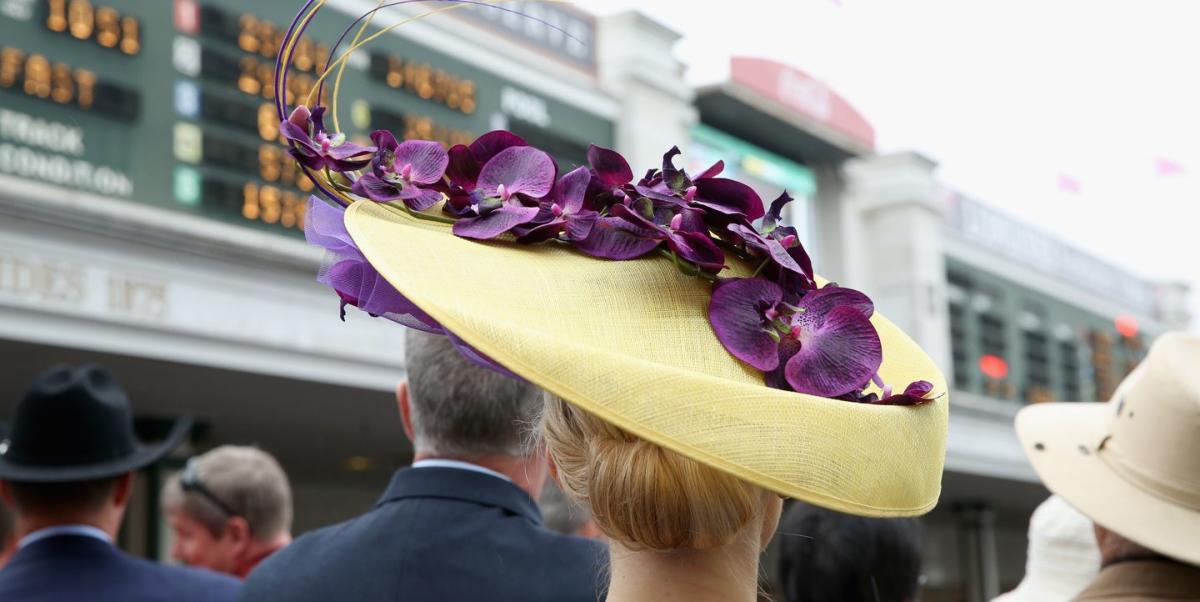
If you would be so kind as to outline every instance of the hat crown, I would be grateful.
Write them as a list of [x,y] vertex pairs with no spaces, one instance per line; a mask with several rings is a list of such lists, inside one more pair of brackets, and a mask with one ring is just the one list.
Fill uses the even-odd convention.
[[1140,366],[1123,382],[1109,404],[1108,435],[1101,450],[1101,457],[1120,475],[1150,493],[1184,506],[1200,509],[1200,341],[1200,337],[1170,332],[1157,340]]
[[130,402],[111,374],[99,365],[87,364],[79,366],[56,365],[44,372],[33,384],[15,406],[8,442],[3,451],[4,458],[12,463],[34,467],[55,468],[77,466],[117,460],[132,454],[136,450]]

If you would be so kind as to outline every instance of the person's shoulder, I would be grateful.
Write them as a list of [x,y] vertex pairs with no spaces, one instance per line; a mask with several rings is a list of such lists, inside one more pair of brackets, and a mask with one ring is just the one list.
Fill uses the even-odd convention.
[[172,592],[172,600],[189,601],[222,602],[235,600],[242,581],[231,576],[205,569],[160,564],[143,558],[134,558],[146,575],[164,592],[168,591]]
[[317,567],[316,564],[326,564],[337,554],[337,550],[344,547],[352,552],[358,548],[353,541],[348,541],[347,531],[366,519],[372,513],[367,513],[343,522],[306,532],[287,545],[264,559],[250,574],[243,585],[239,600],[265,600],[268,593],[272,599],[286,599],[285,592],[297,587],[302,588],[304,580],[297,577],[311,575],[314,570],[328,569],[328,567]]

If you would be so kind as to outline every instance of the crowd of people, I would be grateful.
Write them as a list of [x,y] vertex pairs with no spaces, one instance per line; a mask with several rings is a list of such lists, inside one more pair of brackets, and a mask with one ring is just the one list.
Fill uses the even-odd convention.
[[[126,554],[113,545],[131,495],[135,471],[162,458],[189,428],[183,420],[165,441],[150,445],[135,440],[129,401],[111,375],[99,366],[57,366],[45,372],[16,404],[0,456],[0,600],[525,600],[737,600],[760,596],[758,556],[773,536],[781,538],[778,600],[789,602],[918,601],[922,546],[916,520],[863,518],[796,501],[784,513],[782,499],[626,433],[526,383],[468,362],[447,337],[411,332],[406,347],[408,378],[397,390],[398,413],[415,452],[412,466],[398,471],[374,508],[362,516],[291,539],[292,497],[285,472],[270,454],[252,447],[223,446],[193,457],[162,486],[161,509],[173,533],[172,557],[188,567],[165,565]],[[1200,496],[1200,389],[1192,374],[1200,359],[1200,338],[1168,333],[1107,404],[1051,404],[1022,411],[1016,427],[1036,469],[1054,494],[1032,516],[1025,580],[998,601],[1069,600],[1186,600],[1200,596],[1200,516],[1194,503]]]

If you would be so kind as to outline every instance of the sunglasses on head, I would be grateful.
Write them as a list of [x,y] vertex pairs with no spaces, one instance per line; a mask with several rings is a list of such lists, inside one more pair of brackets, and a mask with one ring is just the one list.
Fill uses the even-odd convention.
[[194,457],[189,459],[181,476],[180,483],[182,489],[186,492],[193,492],[202,496],[223,512],[230,517],[239,516],[239,513],[234,510],[227,504],[221,500],[214,494],[200,481]]

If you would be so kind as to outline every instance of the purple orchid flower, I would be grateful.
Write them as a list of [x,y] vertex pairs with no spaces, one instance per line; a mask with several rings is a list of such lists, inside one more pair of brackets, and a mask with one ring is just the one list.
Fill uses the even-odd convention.
[[810,291],[794,306],[784,302],[784,290],[777,284],[762,278],[729,280],[716,287],[709,304],[709,317],[718,338],[731,354],[767,374],[767,385],[825,397],[837,397],[857,390],[877,372],[882,360],[882,347],[877,332],[869,320],[874,308],[867,296],[851,289],[830,287]]
[[587,167],[579,167],[560,178],[554,189],[542,202],[537,216],[530,222],[514,229],[521,242],[535,243],[557,238],[565,234],[565,240],[579,241],[587,238],[599,216],[598,212],[585,207],[585,198],[592,176]]
[[289,151],[296,160],[310,170],[320,171],[327,168],[333,171],[342,172],[352,171],[360,169],[368,164],[376,148],[363,146],[347,141],[343,132],[330,136],[326,131],[323,120],[325,107],[321,106],[310,112],[307,107],[300,105],[291,113],[288,119],[280,124],[280,134],[290,142]]
[[921,405],[936,400],[926,396],[933,390],[933,384],[928,381],[920,380],[910,383],[902,393],[893,393],[892,387],[884,383],[877,373],[871,380],[880,388],[883,394],[870,393],[856,400],[865,403],[877,405]]
[[388,283],[365,258],[354,243],[344,225],[342,209],[330,205],[315,196],[309,198],[305,223],[305,237],[310,244],[323,248],[328,252],[318,276],[318,281],[334,289],[341,300],[341,318],[345,320],[345,307],[350,304],[373,316],[383,316],[410,327],[429,332],[443,332],[440,325]]
[[672,217],[678,207],[688,206],[705,210],[705,221],[713,231],[724,232],[730,223],[750,224],[764,215],[762,200],[752,188],[735,180],[717,177],[724,168],[723,162],[719,161],[694,178],[674,166],[673,159],[680,154],[678,147],[672,147],[663,157],[661,172],[651,172],[633,188],[637,194],[650,199],[655,203],[656,215],[660,215],[665,208]]
[[473,216],[471,194],[475,189],[482,167],[498,153],[510,147],[522,147],[527,145],[523,139],[508,131],[496,130],[481,135],[469,145],[455,145],[448,150],[449,164],[446,170],[446,178],[449,182],[439,189],[447,195],[446,211],[458,217],[468,217]]
[[553,187],[556,167],[553,161],[546,153],[529,146],[511,146],[496,153],[481,169],[470,196],[470,204],[466,213],[473,216],[458,220],[453,227],[453,232],[458,236],[476,239],[490,239],[535,219],[539,212],[539,207],[525,205],[523,199],[539,199],[547,195]]
[[[646,215],[652,213],[650,206],[644,206],[640,212],[633,209],[627,204],[612,206],[611,215],[629,222],[642,231],[653,232],[654,239],[666,241],[668,248],[682,259],[699,266],[702,270],[715,274],[724,268],[725,253],[713,241],[706,228],[695,229],[691,219],[685,219],[686,207],[673,217],[668,226],[657,225]],[[701,212],[692,209],[687,215],[696,215]]]
[[370,135],[378,150],[372,162],[372,172],[363,175],[354,182],[352,190],[357,195],[381,202],[400,199],[413,211],[422,211],[431,207],[443,198],[443,193],[432,186],[441,182],[449,162],[448,154],[438,142],[411,140],[399,143],[391,133],[384,130],[377,130]]

